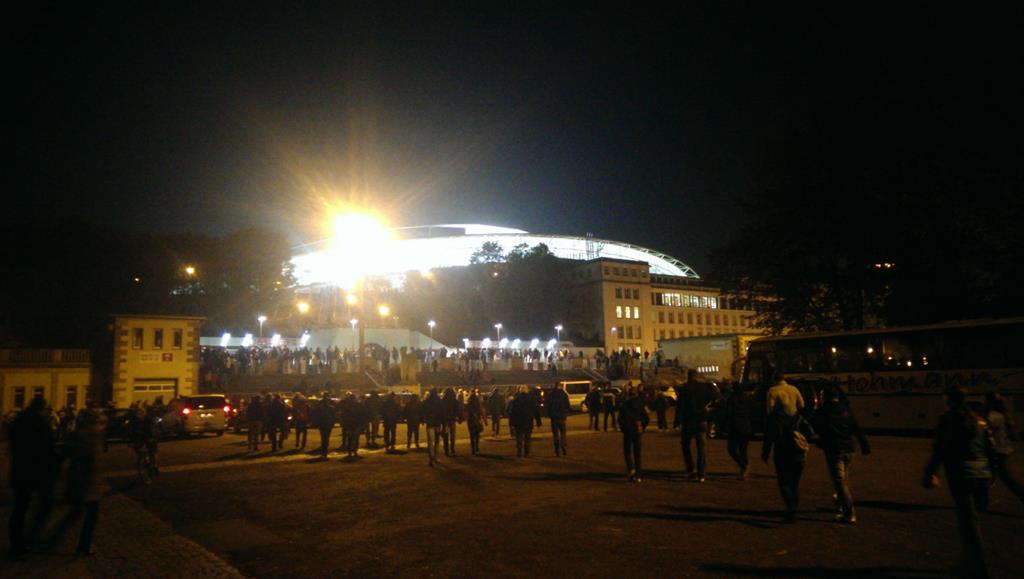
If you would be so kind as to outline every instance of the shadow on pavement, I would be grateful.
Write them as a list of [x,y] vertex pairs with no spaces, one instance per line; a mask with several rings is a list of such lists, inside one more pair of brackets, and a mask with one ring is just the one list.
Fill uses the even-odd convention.
[[509,476],[500,478],[512,480],[519,480],[549,482],[582,481],[620,483],[626,483],[628,478],[626,474],[621,472],[609,473],[611,472],[580,472],[562,473],[551,472],[547,473],[540,473],[533,475]]
[[856,507],[860,508],[879,509],[900,512],[913,512],[937,510],[953,510],[953,506],[947,506],[917,503],[910,503],[881,500],[855,500]]
[[[761,529],[774,529],[777,525],[772,521],[741,516],[725,516],[715,513],[697,514],[686,512],[690,509],[671,509],[678,512],[670,513],[625,511],[603,511],[601,515],[639,519],[649,519],[679,522],[733,522]],[[762,517],[772,512],[762,512],[750,511]],[[781,511],[775,518],[780,519],[782,515]]]
[[698,567],[701,571],[740,575],[749,575],[769,577],[809,577],[850,578],[871,577],[895,579],[920,579],[950,576],[947,572],[941,570],[919,569],[885,566],[852,568],[848,569],[832,569],[816,566],[794,567],[763,567],[748,565],[724,564],[709,564]]

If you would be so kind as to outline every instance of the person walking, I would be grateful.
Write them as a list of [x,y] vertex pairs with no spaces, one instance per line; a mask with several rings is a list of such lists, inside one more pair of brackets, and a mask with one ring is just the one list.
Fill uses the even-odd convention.
[[441,399],[442,403],[445,436],[443,440],[445,456],[455,456],[456,424],[462,421],[460,414],[460,407],[453,388],[450,387],[445,389]]
[[[45,398],[38,396],[32,399],[27,408],[19,412],[11,424],[8,434],[10,461],[10,485],[13,490],[14,500],[9,520],[9,556],[14,560],[26,555],[28,545],[35,540],[45,525],[53,504],[53,489],[58,467],[56,456],[54,431],[50,428]],[[25,521],[34,495],[39,499],[29,532],[25,533]]]
[[478,390],[474,389],[465,405],[466,411],[466,420],[470,437],[471,447],[471,454],[475,455],[479,453],[479,444],[481,432],[486,424],[486,413],[480,398]]
[[809,424],[799,414],[789,415],[780,407],[768,417],[761,456],[763,461],[767,462],[770,455],[773,459],[779,490],[785,506],[784,522],[791,523],[796,522],[796,515],[799,505],[799,485],[804,469],[809,445],[808,440],[813,437],[813,431]]
[[245,416],[248,431],[249,451],[258,451],[263,428],[263,424],[266,417],[266,410],[260,395],[252,396],[252,398],[246,407]]
[[667,410],[669,405],[668,400],[663,391],[658,388],[653,404],[657,419],[657,429],[662,432],[668,429],[667,420]]
[[275,394],[266,410],[266,430],[272,447],[272,451],[276,451],[283,448],[283,444],[286,434],[286,427],[289,410],[287,406],[280,396]]
[[432,388],[423,404],[423,418],[426,425],[429,464],[432,468],[439,459],[438,453],[442,438],[448,440],[444,432],[445,424],[445,413],[442,401],[438,393],[436,388]]
[[78,415],[74,433],[66,440],[65,452],[69,460],[65,486],[68,500],[72,508],[57,525],[45,543],[48,551],[59,543],[64,534],[84,516],[76,551],[76,555],[87,556],[93,554],[92,543],[94,533],[98,521],[99,503],[106,489],[97,459],[102,447],[102,438],[106,423],[105,417],[95,408],[86,408]]
[[406,421],[407,437],[407,449],[411,448],[412,441],[415,439],[416,449],[420,448],[420,443],[419,436],[422,419],[422,404],[418,395],[410,396],[403,410],[404,417]]
[[500,428],[502,416],[505,410],[506,402],[504,395],[499,388],[494,388],[489,396],[487,400],[487,411],[490,416],[492,431],[492,437],[496,437],[500,435]]
[[990,577],[985,559],[977,511],[987,511],[989,485],[992,474],[989,457],[992,450],[991,433],[987,421],[967,406],[966,391],[960,387],[950,387],[945,391],[947,410],[940,419],[933,447],[933,452],[926,465],[922,482],[924,488],[936,488],[940,485],[937,473],[939,466],[943,467],[951,495],[956,507],[957,524],[964,553],[961,574],[966,577],[981,578]]
[[[612,430],[618,429],[617,422],[618,401],[614,392],[610,390],[605,390],[602,394],[603,426],[605,433],[608,429],[609,417],[611,420]],[[631,387],[631,384],[627,383],[627,388]]]
[[308,429],[311,417],[310,414],[310,407],[307,399],[303,394],[297,393],[293,399],[292,410],[293,422],[295,430],[295,448],[305,449],[307,444]]
[[545,404],[552,434],[555,456],[566,456],[566,451],[567,418],[571,409],[571,405],[564,384],[560,382],[549,394]]
[[366,434],[368,447],[375,447],[377,443],[381,419],[381,401],[377,391],[372,391],[362,404],[367,422]]
[[774,385],[768,390],[766,401],[767,401],[767,415],[771,415],[775,411],[776,407],[781,407],[782,411],[788,416],[792,416],[803,410],[805,406],[805,402],[799,389],[787,383],[783,374],[778,371],[774,371],[772,380]]
[[635,387],[629,387],[619,409],[618,425],[623,435],[623,451],[628,475],[631,482],[642,482],[642,435],[649,423],[649,418],[643,397],[639,393],[639,389]]
[[753,434],[752,419],[755,402],[747,385],[740,383],[734,383],[731,395],[726,404],[725,420],[728,433],[727,447],[729,455],[736,463],[740,471],[740,479],[748,480],[750,471],[748,455],[749,442]]
[[[696,371],[691,369],[688,373],[688,380],[682,388],[682,397],[679,401],[682,412],[681,444],[684,461],[688,476],[702,483],[706,480],[708,422],[711,405],[715,403],[720,397],[719,389],[712,383],[700,380]],[[690,443],[695,442],[697,456],[695,465]]]
[[584,400],[584,404],[587,409],[589,418],[588,429],[592,428],[595,432],[600,430],[600,416],[603,406],[602,397],[596,386],[591,386],[590,390],[587,394]]
[[514,432],[516,440],[517,458],[524,458],[529,457],[532,438],[532,433],[535,421],[537,426],[541,426],[541,418],[539,409],[532,396],[526,391],[526,387],[522,386],[520,390],[511,401],[508,414],[510,427]]
[[397,426],[401,412],[398,402],[397,397],[394,392],[390,392],[385,398],[380,407],[380,414],[384,429],[383,435],[385,448],[387,453],[391,453],[395,452],[396,437]]
[[342,446],[347,458],[355,458],[358,454],[358,450],[360,435],[366,426],[363,410],[360,403],[352,392],[348,391],[339,406],[339,412],[342,429]]
[[992,436],[992,451],[990,457],[990,461],[993,474],[993,484],[997,478],[1020,500],[1024,503],[1024,489],[1008,468],[1009,457],[1013,450],[1010,440],[1015,429],[1011,416],[1007,411],[1006,399],[998,393],[992,392],[986,394],[985,401],[986,418]]
[[852,524],[857,523],[852,494],[849,487],[849,474],[855,448],[855,439],[863,456],[871,453],[870,446],[850,408],[837,388],[829,387],[823,393],[823,406],[812,416],[812,424],[818,436],[818,445],[824,452],[828,469],[834,488],[834,499],[840,510],[836,517],[837,522]]
[[333,429],[336,419],[335,413],[329,397],[329,393],[323,392],[320,399],[311,409],[310,415],[313,426],[319,431],[320,437],[320,455],[322,460],[327,460],[331,433]]

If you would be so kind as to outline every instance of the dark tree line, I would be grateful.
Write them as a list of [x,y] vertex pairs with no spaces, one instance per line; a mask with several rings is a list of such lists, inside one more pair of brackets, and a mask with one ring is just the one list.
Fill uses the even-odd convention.
[[[289,242],[282,234],[260,229],[241,230],[221,237],[146,233],[70,220],[51,224],[19,224],[4,231],[1,255],[4,282],[0,287],[0,333],[4,342],[15,345],[56,347],[90,346],[112,313],[199,315],[207,317],[206,332],[254,327],[256,313],[268,313],[293,303]],[[191,276],[185,269],[195,268]]]

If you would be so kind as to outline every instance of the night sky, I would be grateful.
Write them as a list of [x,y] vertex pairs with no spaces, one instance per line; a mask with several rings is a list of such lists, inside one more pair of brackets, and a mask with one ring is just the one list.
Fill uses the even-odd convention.
[[246,4],[215,8],[173,3],[136,12],[93,5],[37,7],[19,19],[12,35],[15,153],[12,165],[15,202],[6,219],[80,217],[140,229],[221,234],[252,225],[271,226],[300,242],[321,237],[325,200],[377,207],[395,225],[480,222],[560,234],[594,235],[656,247],[686,261],[703,274],[709,252],[740,225],[739,204],[781,172],[809,170],[797,161],[847,138],[862,148],[901,139],[913,148],[916,129],[899,124],[903,111],[957,127],[950,141],[1000,148],[1010,133],[1019,148],[1020,11],[969,13],[934,2],[838,8],[829,3],[811,3],[781,11],[775,3],[712,3],[712,7],[611,11],[526,8],[524,3],[470,3],[454,11],[432,5],[365,2],[355,8],[322,10],[281,3],[272,9]]

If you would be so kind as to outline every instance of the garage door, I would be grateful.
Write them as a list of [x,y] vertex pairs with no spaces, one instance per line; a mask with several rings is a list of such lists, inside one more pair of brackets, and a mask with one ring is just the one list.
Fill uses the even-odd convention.
[[177,386],[175,380],[136,380],[133,386],[132,402],[144,402],[148,404],[153,404],[159,402],[166,404],[176,396]]

